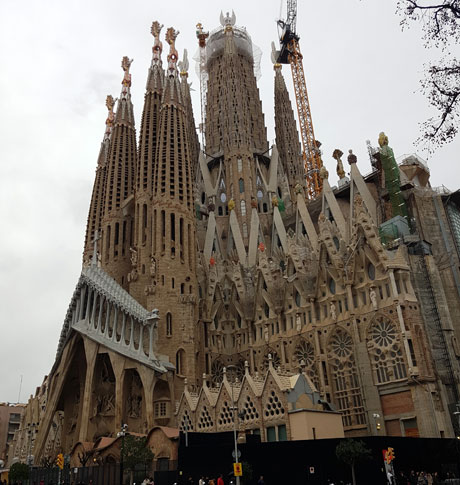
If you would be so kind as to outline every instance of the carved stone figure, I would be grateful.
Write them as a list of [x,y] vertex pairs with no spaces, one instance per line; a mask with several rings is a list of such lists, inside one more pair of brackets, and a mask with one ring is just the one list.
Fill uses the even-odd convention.
[[335,320],[337,319],[336,306],[334,301],[331,301],[330,306],[330,312],[332,320],[336,321]]
[[296,331],[300,332],[302,329],[301,317],[300,313],[297,313],[295,318],[296,324]]
[[337,165],[336,170],[339,177],[339,179],[343,179],[345,177],[345,173],[342,161],[341,162],[341,157],[343,153],[340,149],[335,149],[332,156],[337,161]]
[[369,293],[370,298],[374,311],[376,311],[378,307],[377,296],[374,286],[371,286]]

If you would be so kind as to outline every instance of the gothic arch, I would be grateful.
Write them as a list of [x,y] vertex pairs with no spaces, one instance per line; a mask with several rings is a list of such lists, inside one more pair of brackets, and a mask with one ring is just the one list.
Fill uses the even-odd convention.
[[74,352],[71,365],[69,365],[68,370],[56,409],[56,414],[63,413],[63,418],[60,422],[60,429],[53,424],[50,429],[49,434],[53,434],[55,442],[58,435],[63,449],[70,449],[79,439],[79,432],[81,424],[81,417],[82,411],[84,390],[87,368],[85,349],[83,341],[80,337],[76,337]]
[[98,353],[95,361],[93,377],[91,388],[91,404],[89,413],[88,436],[92,441],[104,436],[109,436],[114,428],[115,424],[115,377],[110,357],[108,353]]
[[145,393],[141,377],[136,369],[126,369],[123,374],[123,395],[125,398],[123,404],[123,423],[128,423],[128,429],[133,432],[142,433],[146,432],[147,425],[146,410]]

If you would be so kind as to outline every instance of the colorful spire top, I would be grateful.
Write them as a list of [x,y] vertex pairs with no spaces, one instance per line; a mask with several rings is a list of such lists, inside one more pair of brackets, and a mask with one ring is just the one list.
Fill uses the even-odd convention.
[[152,67],[156,65],[161,67],[162,62],[161,61],[161,56],[163,48],[163,44],[160,40],[160,34],[164,24],[159,24],[159,21],[153,21],[151,29],[151,33],[155,39],[154,44],[152,48],[153,55],[152,60]]
[[170,46],[170,50],[167,58],[168,62],[168,77],[176,77],[177,69],[176,65],[178,60],[178,53],[175,47],[175,41],[178,35],[179,35],[179,31],[177,31],[172,27],[167,29],[165,37],[167,42]]
[[122,90],[122,99],[127,97],[129,93],[129,89],[131,86],[131,75],[129,72],[130,66],[133,61],[131,58],[131,60],[126,56],[124,56],[122,60],[121,66],[124,72],[124,76],[122,82],[123,89]]
[[109,94],[106,99],[106,106],[108,110],[108,115],[106,121],[106,128],[104,140],[108,139],[111,133],[115,117],[113,110],[114,104],[115,106],[115,101],[113,97]]

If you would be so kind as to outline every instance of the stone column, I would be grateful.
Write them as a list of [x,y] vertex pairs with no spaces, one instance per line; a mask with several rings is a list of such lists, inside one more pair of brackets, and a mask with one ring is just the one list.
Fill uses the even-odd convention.
[[92,386],[97,354],[98,344],[89,339],[85,339],[84,344],[86,360],[86,373],[84,389],[82,400],[81,417],[80,424],[79,441],[83,442],[86,441],[92,441],[88,435],[87,437],[91,409],[92,391]]

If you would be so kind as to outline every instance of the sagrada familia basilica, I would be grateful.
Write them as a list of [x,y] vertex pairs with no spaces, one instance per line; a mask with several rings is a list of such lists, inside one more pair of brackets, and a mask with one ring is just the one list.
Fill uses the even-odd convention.
[[85,238],[82,269],[63,324],[53,368],[31,400],[10,448],[9,459],[24,458],[31,448],[35,462],[107,439],[115,440],[123,423],[132,432],[147,435],[157,428],[207,432],[233,430],[233,406],[238,407],[238,434],[260,434],[262,442],[327,437],[328,422],[343,436],[384,435],[422,437],[453,437],[460,433],[456,414],[459,398],[460,315],[460,193],[430,187],[428,166],[415,154],[396,162],[386,134],[376,134],[375,147],[368,143],[372,171],[367,176],[369,160],[359,160],[347,146],[334,150],[338,176],[331,176],[323,166],[319,171],[321,189],[315,198],[309,195],[294,113],[280,64],[274,63],[274,98],[276,145],[269,146],[256,79],[252,41],[246,30],[227,15],[206,40],[204,144],[200,144],[192,108],[186,58],[179,62],[174,28],[167,29],[164,53],[162,25],[153,22],[153,57],[148,71],[142,119],[136,135],[131,94],[130,58],[124,56],[122,87],[117,101],[107,96],[108,115],[96,169]]

